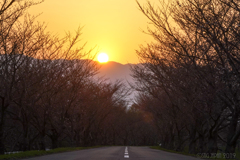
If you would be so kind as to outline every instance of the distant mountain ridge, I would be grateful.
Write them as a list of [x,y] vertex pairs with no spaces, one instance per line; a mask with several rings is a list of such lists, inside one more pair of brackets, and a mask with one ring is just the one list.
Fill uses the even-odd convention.
[[110,82],[113,82],[117,80],[122,80],[122,81],[127,83],[128,82],[133,82],[133,78],[131,76],[131,70],[130,68],[137,64],[122,64],[117,62],[111,61],[109,61],[109,62],[101,64],[100,63],[100,68],[99,72],[97,76],[106,78],[110,80]]

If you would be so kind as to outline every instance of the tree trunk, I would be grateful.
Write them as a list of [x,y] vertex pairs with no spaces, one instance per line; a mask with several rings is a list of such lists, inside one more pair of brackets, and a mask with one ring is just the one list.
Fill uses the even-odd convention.
[[23,139],[22,146],[22,151],[25,151],[30,150],[29,142],[28,135],[28,123],[26,122],[21,124],[24,126],[22,126],[23,128],[23,137],[24,135]]
[[211,153],[217,153],[218,148],[217,145],[217,133],[213,133],[215,134],[209,136],[208,141],[208,151],[206,152]]
[[28,138],[24,136],[23,142],[22,145],[22,149],[20,150],[25,151],[29,150],[29,145]]
[[52,144],[52,149],[58,148],[58,137],[56,136],[57,137],[54,136],[49,137],[51,138]]
[[1,105],[1,111],[0,115],[1,113],[0,117],[1,115],[0,120],[0,154],[4,154],[5,150],[4,139],[4,122],[5,124],[4,114],[6,107],[4,106],[5,104],[5,99],[2,97],[0,97],[2,102]]
[[3,125],[1,122],[0,127],[0,154],[4,154],[5,150],[4,139],[3,129]]
[[196,135],[196,130],[194,126],[192,126],[192,128],[190,132],[190,138],[189,136],[190,141],[189,146],[189,153],[191,154],[195,154],[196,152],[196,139],[195,141]]
[[235,153],[236,143],[235,145],[233,144],[228,144],[228,142],[226,148],[225,153]]
[[199,153],[204,153],[205,152],[204,147],[204,135],[200,134],[199,133],[198,145],[198,149]]
[[236,143],[237,137],[236,140],[233,139],[235,135],[236,131],[236,129],[238,121],[238,115],[239,114],[235,113],[232,115],[232,119],[231,119],[228,133],[227,137],[227,141],[225,153],[235,153]]
[[40,137],[41,135],[40,139],[40,143],[39,144],[40,148],[38,149],[42,150],[45,150],[45,137],[44,139],[45,135],[46,134],[41,134]]
[[89,134],[90,134],[88,130],[88,128],[85,132],[84,130],[83,137],[83,145],[84,147],[88,147],[89,145]]

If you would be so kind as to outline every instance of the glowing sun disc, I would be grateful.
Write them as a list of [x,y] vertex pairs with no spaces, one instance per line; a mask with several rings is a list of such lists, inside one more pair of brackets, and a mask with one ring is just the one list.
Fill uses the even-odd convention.
[[108,62],[109,57],[108,56],[106,53],[100,53],[98,56],[98,60],[100,63],[104,63]]

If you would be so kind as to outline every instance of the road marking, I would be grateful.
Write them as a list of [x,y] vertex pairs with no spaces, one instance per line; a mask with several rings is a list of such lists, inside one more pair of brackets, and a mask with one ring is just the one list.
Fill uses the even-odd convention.
[[129,155],[124,155],[124,158],[129,158]]
[[125,148],[124,158],[129,158],[128,151],[128,147]]

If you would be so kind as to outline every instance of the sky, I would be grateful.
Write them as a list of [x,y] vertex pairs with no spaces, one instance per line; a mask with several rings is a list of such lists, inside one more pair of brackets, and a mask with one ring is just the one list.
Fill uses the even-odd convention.
[[[138,63],[136,52],[140,45],[145,45],[153,40],[152,37],[142,32],[147,30],[148,23],[148,19],[141,13],[135,0],[45,0],[44,2],[30,8],[29,13],[35,15],[42,14],[38,17],[38,21],[47,23],[47,30],[54,34],[57,34],[62,37],[67,31],[73,32],[78,29],[79,26],[83,27],[81,39],[83,43],[87,42],[86,50],[90,49],[96,46],[94,53],[98,50],[100,52],[104,52],[109,55],[109,60],[118,62],[123,64],[130,63]],[[139,0],[140,4],[145,4],[147,0]],[[158,0],[150,0],[153,2]]]

